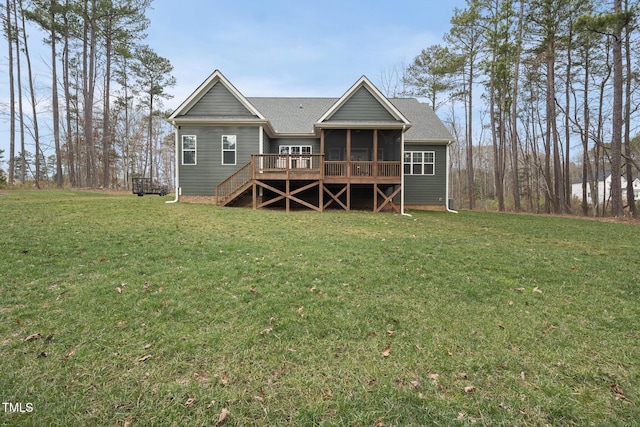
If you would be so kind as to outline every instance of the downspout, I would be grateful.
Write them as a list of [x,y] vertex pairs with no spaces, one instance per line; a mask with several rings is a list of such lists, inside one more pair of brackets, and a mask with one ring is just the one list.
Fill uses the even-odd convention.
[[411,217],[413,216],[405,212],[405,184],[404,163],[403,165],[404,157],[404,137],[406,129],[406,125],[403,126],[401,137],[401,153],[400,157],[401,167],[401,215]]
[[446,198],[445,202],[446,210],[449,212],[458,214],[458,211],[449,208],[449,183],[450,169],[450,165],[449,148],[452,141],[449,141],[446,146]]
[[179,163],[178,140],[178,128],[173,121],[172,123],[176,129],[175,132],[175,141],[174,145],[175,149],[175,167],[174,165],[175,171],[175,200],[166,201],[167,204],[174,203],[178,202],[180,190],[179,183]]

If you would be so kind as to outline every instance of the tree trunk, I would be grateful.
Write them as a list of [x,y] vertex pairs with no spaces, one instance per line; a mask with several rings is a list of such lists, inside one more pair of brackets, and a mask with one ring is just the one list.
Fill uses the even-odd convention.
[[18,115],[20,126],[20,145],[21,149],[20,156],[20,182],[25,185],[26,181],[26,164],[25,131],[24,116],[22,94],[20,49],[18,23],[17,4],[14,0],[13,5],[15,32],[14,39],[16,55],[16,74],[18,98]]
[[466,143],[467,183],[468,189],[469,209],[472,210],[475,208],[475,201],[476,195],[475,188],[473,150],[473,81],[474,69],[473,58],[470,58],[468,88],[468,105],[466,129]]
[[[627,203],[629,208],[630,214],[632,218],[637,218],[638,215],[635,203],[635,197],[633,183],[634,178],[631,159],[631,144],[630,140],[631,124],[631,78],[632,74],[631,55],[631,36],[632,26],[626,23],[625,28],[625,49],[626,71],[627,77],[625,87],[625,117],[624,142],[626,163],[627,197]],[[625,3],[625,11],[629,10],[628,0]]]
[[[622,106],[623,102],[623,78],[622,49],[621,26],[617,24],[614,30],[612,43],[613,59],[613,98],[611,156],[611,192],[612,214],[615,218],[623,215],[623,209],[621,189],[621,150],[622,142],[623,110]],[[614,13],[621,13],[621,0],[614,0]]]
[[10,139],[9,144],[10,144],[8,180],[10,184],[15,184],[15,131],[16,133],[15,124],[16,115],[15,106],[15,86],[14,71],[13,48],[13,24],[11,18],[11,7],[12,5],[9,0],[6,0],[6,17],[5,28],[8,44],[9,77],[10,105],[10,115],[9,119],[10,123]]
[[104,101],[102,145],[103,157],[103,176],[102,178],[104,188],[110,188],[110,165],[111,143],[111,128],[110,105],[110,90],[112,51],[112,29],[113,21],[110,15],[107,19],[105,33],[105,80]]
[[51,0],[49,13],[51,30],[50,36],[51,38],[51,56],[52,78],[52,96],[53,126],[56,163],[56,187],[60,189],[63,185],[62,156],[60,145],[59,101],[58,94],[57,71],[56,36],[56,32],[55,28],[56,22],[56,12],[55,10],[56,0]]
[[518,30],[514,69],[514,82],[511,109],[511,148],[512,170],[512,193],[514,200],[514,209],[516,213],[521,211],[519,172],[518,145],[517,116],[517,106],[520,63],[522,36],[523,30],[524,2],[520,2],[520,7],[518,25]]
[[69,0],[66,0],[63,20],[64,36],[63,59],[63,82],[65,98],[65,113],[67,131],[65,141],[67,153],[67,166],[70,185],[73,187],[77,187],[75,154],[71,112],[72,112],[71,104],[70,71],[70,25],[68,16],[70,7]]
[[40,187],[41,170],[40,160],[41,156],[40,149],[39,131],[37,115],[37,107],[31,62],[28,45],[28,40],[26,32],[26,26],[22,0],[20,0],[19,5],[21,12],[21,17],[23,40],[24,52],[27,63],[27,70],[32,111],[33,136],[35,143],[35,170],[34,179],[35,187],[39,189]]

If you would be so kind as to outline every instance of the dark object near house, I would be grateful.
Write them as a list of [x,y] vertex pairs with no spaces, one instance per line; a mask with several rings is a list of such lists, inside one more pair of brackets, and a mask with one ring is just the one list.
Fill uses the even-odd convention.
[[137,194],[138,196],[142,196],[146,194],[157,194],[162,197],[168,195],[168,186],[153,182],[151,178],[132,178],[132,190],[133,194]]

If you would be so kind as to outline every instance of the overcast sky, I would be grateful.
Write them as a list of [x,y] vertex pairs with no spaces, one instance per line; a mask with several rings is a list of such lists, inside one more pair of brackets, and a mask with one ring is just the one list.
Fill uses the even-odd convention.
[[[170,91],[175,98],[164,102],[167,109],[174,109],[200,85],[215,69],[219,69],[245,96],[316,96],[339,97],[364,74],[377,86],[383,73],[402,63],[409,63],[423,48],[442,42],[442,36],[448,31],[454,8],[464,9],[466,0],[315,0],[227,0],[154,0],[148,13],[151,23],[146,41],[157,53],[171,61],[178,84]],[[4,103],[8,98],[7,48],[4,40],[0,45],[0,97]],[[7,113],[3,112],[0,118],[0,148],[5,150],[5,169],[9,150]],[[44,84],[48,70],[40,57],[34,56],[34,66],[46,71],[40,77]],[[40,34],[29,39],[33,50],[43,49]],[[44,129],[45,138],[51,139],[50,130]],[[46,49],[41,55],[47,59]],[[27,151],[34,152],[32,144]]]

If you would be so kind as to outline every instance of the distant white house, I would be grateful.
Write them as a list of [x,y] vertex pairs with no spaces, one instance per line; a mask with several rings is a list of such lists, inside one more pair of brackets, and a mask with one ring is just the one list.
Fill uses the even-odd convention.
[[[597,186],[598,198],[597,202],[601,202],[603,200],[609,200],[611,193],[611,173],[609,172],[604,173],[600,172],[598,178]],[[582,179],[572,182],[572,196],[578,199],[582,200]],[[633,181],[634,194],[634,198],[636,201],[640,199],[640,178],[636,177]],[[627,181],[625,176],[621,176],[621,181],[622,197],[625,202],[626,200],[627,190]],[[587,202],[591,204],[592,198],[591,189],[589,185],[587,187]]]

